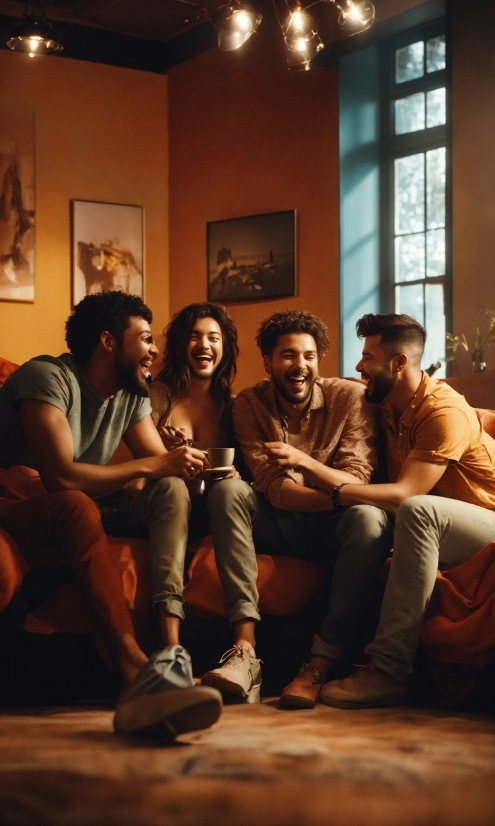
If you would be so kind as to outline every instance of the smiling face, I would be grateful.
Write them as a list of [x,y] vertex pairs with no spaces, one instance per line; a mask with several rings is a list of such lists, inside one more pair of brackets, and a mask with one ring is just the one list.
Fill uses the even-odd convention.
[[280,397],[291,404],[297,406],[304,406],[310,398],[313,386],[318,374],[318,357],[316,343],[312,335],[304,333],[291,333],[280,336],[272,354],[263,356],[265,369],[270,376]]
[[223,352],[223,339],[221,329],[217,321],[210,317],[196,319],[190,333],[185,352],[185,358],[191,372],[192,377],[202,380],[210,379],[222,360]]
[[146,378],[153,362],[158,354],[158,350],[153,341],[151,330],[147,321],[143,317],[131,316],[129,327],[125,330],[121,341],[117,347],[115,362],[115,371],[122,387],[132,393],[144,397],[149,396]]
[[367,384],[365,395],[369,402],[374,403],[383,401],[395,387],[397,380],[397,371],[394,367],[394,361],[398,354],[388,357],[380,345],[381,335],[375,335],[365,338],[362,353],[362,358],[355,367]]

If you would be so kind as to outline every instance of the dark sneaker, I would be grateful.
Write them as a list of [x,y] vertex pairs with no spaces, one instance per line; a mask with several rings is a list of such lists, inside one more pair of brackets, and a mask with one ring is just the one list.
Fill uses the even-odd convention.
[[175,645],[153,655],[149,661],[139,672],[131,685],[122,692],[117,701],[114,719],[114,730],[118,733],[164,738],[172,738],[180,734],[210,727],[218,720],[222,709],[222,702],[220,693],[214,689],[194,685],[189,654],[181,645]]
[[235,645],[221,657],[219,667],[208,672],[200,679],[203,686],[210,686],[228,694],[234,695],[244,702],[249,703],[260,703],[261,671],[261,661],[252,656],[248,648],[241,646]]

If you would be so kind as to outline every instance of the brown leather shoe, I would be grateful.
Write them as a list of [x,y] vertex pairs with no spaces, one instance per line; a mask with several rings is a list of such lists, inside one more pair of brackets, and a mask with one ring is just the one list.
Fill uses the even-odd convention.
[[286,708],[313,708],[318,699],[319,692],[322,686],[322,680],[319,669],[304,662],[300,668],[298,675],[283,690],[279,700],[279,706]]
[[319,701],[329,706],[341,708],[367,708],[406,705],[409,681],[397,682],[393,678],[370,662],[360,668],[354,673],[342,680],[336,680],[325,683],[319,695]]

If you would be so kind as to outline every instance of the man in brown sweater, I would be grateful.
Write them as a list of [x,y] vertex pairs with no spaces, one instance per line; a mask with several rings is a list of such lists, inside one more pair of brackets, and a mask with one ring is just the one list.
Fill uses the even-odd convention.
[[352,648],[356,629],[387,548],[383,538],[387,517],[380,509],[363,505],[350,508],[342,515],[335,508],[335,497],[327,490],[338,491],[343,484],[366,485],[376,464],[374,410],[365,402],[363,385],[339,378],[324,379],[319,376],[319,361],[328,348],[327,331],[321,320],[307,312],[289,311],[275,314],[263,322],[256,337],[269,378],[240,393],[234,405],[234,430],[254,479],[252,487],[239,479],[216,483],[209,497],[210,520],[218,569],[224,589],[227,616],[233,627],[235,645],[225,656],[222,666],[204,675],[202,682],[240,696],[249,703],[258,700],[261,677],[260,664],[255,655],[255,623],[259,622],[256,553],[281,553],[317,562],[333,573],[328,615],[313,643],[311,663],[302,666],[300,675],[285,689],[280,703],[288,707],[313,707],[332,660],[346,659]]

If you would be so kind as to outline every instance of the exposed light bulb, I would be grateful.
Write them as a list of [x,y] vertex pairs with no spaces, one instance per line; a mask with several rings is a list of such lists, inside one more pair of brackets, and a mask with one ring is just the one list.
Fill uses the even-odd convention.
[[340,2],[337,0],[337,4],[340,9],[339,20],[339,24],[345,33],[351,35],[367,29],[373,24],[375,15],[375,9],[373,3],[368,0],[343,0]]

